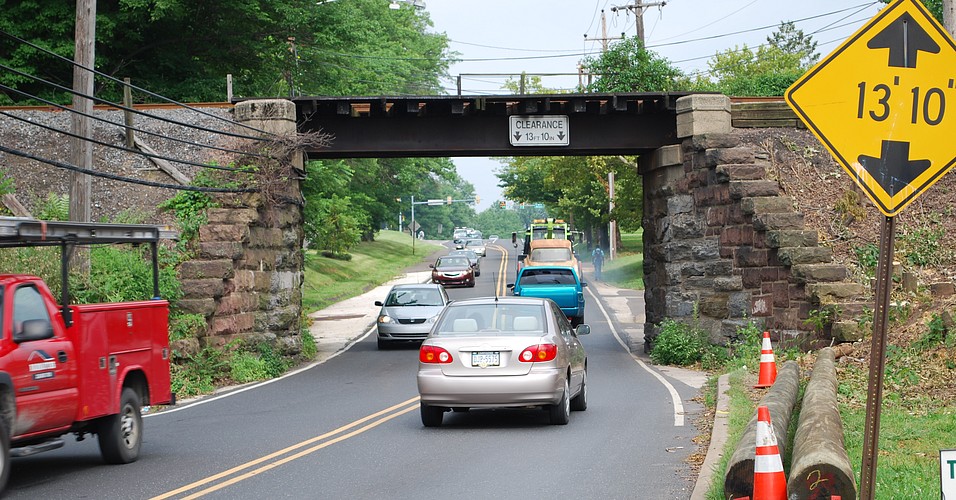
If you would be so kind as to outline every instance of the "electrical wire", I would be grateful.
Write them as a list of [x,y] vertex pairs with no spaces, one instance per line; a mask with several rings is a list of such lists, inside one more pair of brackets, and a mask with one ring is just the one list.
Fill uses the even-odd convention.
[[52,56],[89,72],[94,75],[98,75],[125,86],[129,85],[130,88],[165,101],[175,105],[231,124],[235,124],[245,128],[267,136],[272,136],[275,134],[244,124],[236,123],[198,109],[190,107],[184,104],[148,90],[125,82],[109,75],[98,71],[93,68],[88,68],[74,61],[12,34],[0,29],[0,35],[2,35],[29,46],[41,52]]
[[[91,96],[30,74],[20,71],[2,64],[0,64],[0,68],[31,79],[77,96],[101,103],[109,105],[122,110],[131,112],[135,114],[197,130],[244,139],[257,141],[262,139],[263,137],[250,136],[193,125],[183,122],[162,117],[148,113],[94,96]],[[215,115],[203,112],[203,114],[215,117]],[[238,125],[243,125],[235,122],[229,122]],[[270,137],[276,134],[267,133]]]
[[696,32],[713,25],[736,14],[760,0],[754,0],[749,3],[738,9],[730,13],[707,24],[703,25],[699,27],[683,33],[669,37],[663,38],[658,41],[664,41],[682,37]]
[[[173,137],[132,126],[127,127],[125,124],[116,122],[71,108],[2,84],[0,84],[0,88],[17,93],[24,96],[29,99],[41,102],[66,112],[80,115],[98,121],[124,128],[128,128],[132,131],[163,138],[165,140],[186,144],[202,148],[269,159],[274,159],[267,155],[216,146],[197,143],[190,141]],[[155,117],[155,115],[147,114],[148,117]]]
[[80,167],[74,165],[40,157],[21,151],[0,145],[0,152],[6,153],[44,163],[59,168],[89,175],[117,181],[153,187],[185,191],[207,192],[230,193],[247,193],[258,192],[257,188],[244,188],[240,189],[174,185],[141,180],[107,173]]
[[0,111],[1,115],[45,129],[50,131],[109,148],[118,150],[146,157],[168,161],[191,166],[221,170],[226,171],[251,173],[251,169],[243,168],[229,167],[214,165],[208,165],[199,163],[146,152],[111,144],[91,138],[84,137],[80,135],[65,131],[46,125],[34,122],[28,119],[11,114],[4,111]]

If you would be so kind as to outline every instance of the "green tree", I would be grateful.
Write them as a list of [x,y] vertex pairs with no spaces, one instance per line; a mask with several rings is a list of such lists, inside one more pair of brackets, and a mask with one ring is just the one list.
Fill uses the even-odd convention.
[[778,49],[787,54],[800,55],[799,67],[805,70],[812,66],[819,58],[819,53],[816,52],[817,44],[809,35],[805,35],[802,30],[797,29],[793,22],[782,22],[777,30],[767,37],[767,41],[770,46]]
[[[338,95],[370,95],[390,93],[437,93],[451,56],[446,35],[428,32],[431,22],[426,12],[407,7],[393,11],[381,0],[352,0],[318,4],[315,0],[232,0],[228,2],[196,2],[189,0],[116,0],[97,4],[96,69],[117,78],[131,77],[134,84],[182,102],[222,101],[226,74],[233,74],[237,96],[286,96],[294,94]],[[75,2],[64,0],[52,0],[44,2],[7,2],[0,11],[0,28],[72,60]],[[0,43],[0,60],[18,70],[69,87],[73,66],[17,41],[2,36]],[[31,94],[66,103],[72,96],[24,76],[3,72],[0,82]],[[97,80],[97,95],[115,101],[121,97],[120,87],[101,78]],[[25,96],[9,92],[7,99],[21,102]]]
[[515,232],[522,233],[527,224],[522,218],[519,210],[500,207],[496,201],[492,206],[477,214],[474,224],[475,228],[482,231],[485,236],[496,234],[502,239],[498,243],[504,245],[506,240],[510,242],[510,233]]
[[745,45],[717,53],[708,63],[710,76],[716,82],[711,84],[707,79],[701,79],[696,82],[703,87],[736,96],[779,96],[816,61],[819,56],[815,51],[817,44],[800,30],[795,28],[792,22],[783,22],[773,34],[767,38],[767,44],[758,46],[755,50]]
[[598,76],[596,80],[586,88],[590,92],[638,92],[671,91],[677,89],[682,73],[668,61],[652,51],[646,49],[643,44],[636,36],[612,43],[609,49],[597,57],[587,57],[581,62],[587,72]]

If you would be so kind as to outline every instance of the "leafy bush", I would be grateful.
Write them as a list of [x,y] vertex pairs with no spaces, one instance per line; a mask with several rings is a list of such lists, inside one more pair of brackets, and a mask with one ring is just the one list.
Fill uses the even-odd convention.
[[[90,252],[90,275],[75,274],[71,275],[71,293],[76,303],[122,302],[140,300],[147,300],[153,297],[153,274],[149,248],[145,246],[134,248],[115,246],[96,246]],[[183,294],[173,265],[160,265],[159,279],[160,296],[172,302],[179,300]],[[169,264],[176,258],[160,247],[161,260]]]
[[916,266],[938,265],[942,263],[945,253],[941,247],[946,230],[940,226],[937,230],[926,227],[906,231],[898,236],[899,246],[899,252],[909,264]]
[[171,365],[171,383],[172,391],[176,393],[178,397],[187,397],[210,393],[214,391],[218,383],[225,379],[229,369],[229,352],[234,344],[230,343],[222,348],[206,347],[196,354],[183,356],[176,353],[174,361]]
[[313,360],[317,354],[317,344],[315,339],[309,330],[304,330],[300,333],[301,347],[300,355],[307,360]]
[[660,326],[660,334],[655,338],[653,348],[650,354],[651,359],[658,364],[667,364],[683,366],[695,363],[701,360],[703,349],[707,343],[705,334],[699,329],[684,323],[669,319],[665,319]]
[[205,332],[207,325],[205,317],[200,314],[171,314],[169,320],[169,340],[179,340],[191,338],[197,338],[201,333]]
[[[219,205],[209,193],[194,191],[180,191],[173,197],[160,204],[159,209],[173,212],[176,217],[180,232],[180,245],[183,249],[188,248],[189,244],[198,237],[199,228],[208,222],[206,210]],[[202,187],[235,188],[240,187],[240,181],[225,178],[228,174],[222,171],[215,171],[204,170],[199,172],[191,182],[191,186]]]
[[41,220],[58,221],[64,221],[69,220],[69,196],[65,194],[63,195],[57,195],[51,191],[44,200],[38,201],[35,217]]
[[879,250],[878,246],[872,243],[867,243],[861,246],[855,247],[854,246],[853,251],[856,257],[858,265],[866,276],[871,277],[875,276],[875,274],[879,259]]

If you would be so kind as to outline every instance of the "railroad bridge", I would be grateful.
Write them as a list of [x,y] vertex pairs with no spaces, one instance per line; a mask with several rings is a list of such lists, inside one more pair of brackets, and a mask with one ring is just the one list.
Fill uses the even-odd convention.
[[[781,335],[807,341],[853,340],[858,333],[854,323],[836,318],[819,339],[805,323],[812,310],[857,311],[864,287],[847,280],[847,269],[833,262],[830,249],[818,245],[817,231],[805,229],[802,214],[795,211],[793,200],[782,194],[778,182],[767,177],[770,159],[739,143],[732,127],[755,125],[746,112],[732,112],[731,99],[721,94],[638,93],[460,97],[302,97],[291,100],[244,100],[236,103],[236,119],[272,131],[322,131],[335,137],[331,147],[304,151],[308,158],[506,156],[638,155],[644,190],[644,258],[646,322],[629,341],[632,349],[646,348],[665,318],[698,322],[716,343],[724,342],[751,319]],[[210,214],[210,225],[202,232],[204,256],[186,269],[183,277],[224,282],[202,287],[185,301],[210,316],[211,334],[227,338],[265,330],[294,346],[301,314],[301,207],[290,203],[284,216],[263,218],[260,214],[226,209]],[[513,142],[508,121],[514,117],[561,117],[568,129],[567,145],[522,146]],[[771,126],[797,126],[797,120],[781,102]],[[250,296],[269,294],[267,301]],[[251,312],[240,305],[259,307]]]

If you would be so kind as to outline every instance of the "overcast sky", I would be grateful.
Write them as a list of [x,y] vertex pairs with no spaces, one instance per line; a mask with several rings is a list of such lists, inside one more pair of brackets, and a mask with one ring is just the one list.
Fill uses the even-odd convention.
[[[446,33],[450,39],[450,47],[463,60],[451,66],[452,80],[446,81],[446,94],[457,94],[457,76],[462,75],[462,93],[466,95],[486,95],[505,94],[501,87],[507,78],[490,74],[569,74],[562,76],[544,76],[543,83],[547,88],[570,89],[578,85],[577,64],[584,56],[600,54],[602,33],[601,12],[603,8],[607,38],[636,35],[635,16],[623,7],[615,13],[612,8],[633,4],[635,0],[425,0],[425,8],[434,23],[433,31]],[[845,0],[667,0],[663,7],[646,7],[644,15],[645,40],[648,47],[686,73],[707,70],[707,61],[716,53],[742,46],[757,47],[784,21],[790,21],[818,42],[818,51],[823,58],[879,11],[884,4],[877,1]],[[492,201],[503,198],[494,171],[501,163],[487,158],[454,158],[459,174],[474,185],[482,200],[476,211],[483,211]],[[657,0],[644,0],[644,4],[661,3]]]

